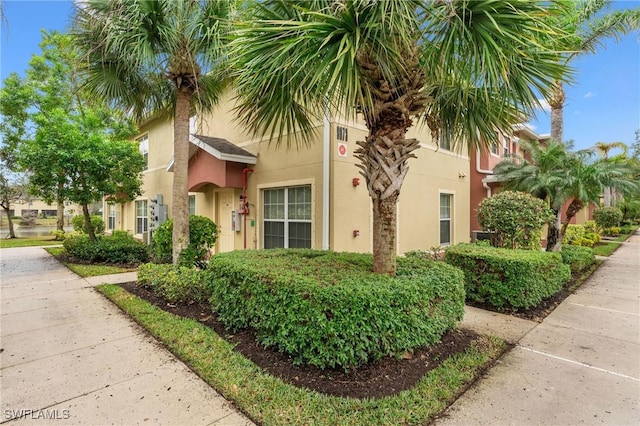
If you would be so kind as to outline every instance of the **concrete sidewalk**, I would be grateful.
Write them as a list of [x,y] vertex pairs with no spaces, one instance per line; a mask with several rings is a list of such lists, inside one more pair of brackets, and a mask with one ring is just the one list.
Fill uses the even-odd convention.
[[[540,324],[528,331],[513,350],[505,356],[473,387],[454,403],[436,423],[443,425],[560,425],[586,424],[640,425],[640,234],[636,233],[606,261],[578,291],[569,297]],[[525,332],[526,324],[518,323],[520,332]],[[485,332],[493,325],[486,320]]]
[[135,273],[84,279],[72,273],[41,248],[17,248],[0,250],[0,366],[0,423],[23,424],[76,424],[91,425],[114,424],[243,425],[252,423],[229,403],[128,318],[116,307],[95,291],[91,286],[104,282],[118,282],[135,280]]

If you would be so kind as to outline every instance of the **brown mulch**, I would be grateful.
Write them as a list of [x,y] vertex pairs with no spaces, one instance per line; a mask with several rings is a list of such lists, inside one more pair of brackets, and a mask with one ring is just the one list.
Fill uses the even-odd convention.
[[292,385],[306,388],[330,395],[358,398],[377,398],[392,395],[412,387],[429,371],[435,368],[450,356],[462,352],[479,337],[475,332],[461,329],[451,331],[444,335],[440,343],[405,355],[399,359],[387,357],[363,367],[346,372],[339,370],[322,370],[312,366],[295,366],[290,357],[269,348],[265,348],[256,341],[254,332],[246,330],[230,334],[211,312],[207,305],[197,304],[170,304],[147,289],[137,286],[135,282],[119,284],[126,290],[164,310],[180,316],[194,319],[211,328],[220,336],[235,345],[235,349],[267,372]]

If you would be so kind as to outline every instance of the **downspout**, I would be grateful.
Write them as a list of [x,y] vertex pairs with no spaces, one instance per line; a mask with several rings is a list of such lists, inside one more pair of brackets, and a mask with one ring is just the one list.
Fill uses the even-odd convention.
[[[475,154],[476,160],[476,171],[483,174],[492,175],[494,171],[490,170],[486,170],[481,168],[480,163],[480,155],[477,149],[476,150]],[[483,179],[482,182],[483,188],[485,188],[487,192],[487,198],[490,198],[492,194],[491,188],[489,186]]]
[[242,202],[240,212],[243,216],[244,249],[247,250],[247,217],[249,213],[249,203],[247,197],[247,189],[248,173],[251,173],[255,170],[245,167],[242,171]]
[[331,133],[329,108],[327,103],[323,119],[323,170],[322,179],[323,183],[322,198],[322,250],[329,250],[330,246],[329,241],[329,231],[330,221],[329,217],[330,209],[330,194],[329,190],[330,180],[330,160],[331,146],[330,139]]

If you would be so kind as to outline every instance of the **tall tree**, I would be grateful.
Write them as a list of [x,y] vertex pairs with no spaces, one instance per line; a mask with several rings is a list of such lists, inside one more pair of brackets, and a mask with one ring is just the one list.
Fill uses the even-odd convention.
[[87,88],[94,94],[134,113],[138,119],[159,112],[173,112],[174,161],[172,203],[173,231],[173,261],[177,264],[179,253],[189,245],[188,201],[188,183],[189,119],[191,113],[212,110],[219,101],[228,81],[227,58],[224,39],[228,31],[234,2],[230,0],[205,1],[195,0],[87,0],[77,11],[74,30],[78,47],[83,51],[84,72]]
[[406,138],[406,133],[416,120],[428,123],[435,140],[443,129],[450,133],[459,150],[463,143],[486,149],[495,139],[496,129],[506,130],[519,121],[521,112],[531,112],[537,104],[537,92],[548,94],[548,87],[566,71],[558,62],[556,52],[546,48],[550,38],[563,37],[562,31],[550,25],[548,18],[556,12],[554,3],[517,0],[501,1],[386,1],[344,0],[302,1],[267,0],[251,4],[250,20],[239,26],[230,56],[236,61],[236,87],[239,98],[238,112],[243,122],[258,135],[268,134],[279,143],[289,134],[288,144],[304,142],[327,108],[346,113],[350,119],[361,113],[369,133],[355,152],[373,204],[373,252],[375,273],[396,273],[396,205],[408,167],[408,161],[419,146],[418,140]]
[[[628,146],[623,142],[612,142],[608,143],[604,142],[597,142],[594,146],[595,152],[603,158],[608,160],[609,156],[609,152],[615,149],[621,149],[624,156],[628,153]],[[603,188],[604,202],[604,206],[609,207],[616,203],[615,202],[616,197],[615,190],[612,188],[607,186]]]
[[15,179],[16,175],[11,173],[4,163],[0,161],[0,206],[7,217],[9,233],[8,238],[12,239],[16,238],[13,221],[12,206],[26,202],[27,198],[27,185],[20,181]]
[[514,156],[506,159],[499,163],[494,170],[494,176],[507,189],[532,193],[539,198],[547,200],[556,217],[555,221],[549,226],[547,238],[547,251],[559,251],[561,247],[562,207],[567,198],[564,190],[568,176],[567,165],[570,159],[567,145],[558,142],[553,139],[543,145],[536,141],[529,142],[521,141],[521,149],[527,156]]
[[[575,2],[574,7],[566,9],[566,13],[557,18],[557,24],[570,34],[570,37],[559,38],[561,49],[568,52],[562,56],[561,63],[567,65],[581,55],[595,53],[597,49],[603,47],[605,40],[612,37],[618,41],[625,35],[640,28],[640,8],[609,12],[611,1],[607,0],[582,0]],[[563,111],[566,98],[563,81],[559,79],[553,83],[551,94],[546,98],[551,108],[551,138],[563,142]]]

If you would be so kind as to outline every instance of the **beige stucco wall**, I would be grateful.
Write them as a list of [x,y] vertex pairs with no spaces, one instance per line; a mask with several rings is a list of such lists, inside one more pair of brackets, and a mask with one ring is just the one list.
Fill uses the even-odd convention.
[[[222,234],[216,251],[222,251],[231,244],[236,250],[245,247],[245,231],[247,248],[262,248],[262,193],[263,189],[306,185],[310,185],[312,193],[312,247],[318,249],[322,248],[323,140],[323,125],[319,122],[307,145],[287,147],[287,137],[279,146],[254,138],[233,121],[232,104],[227,101],[215,112],[198,119],[196,133],[224,138],[257,156],[257,164],[248,166],[254,171],[248,174],[247,193],[250,211],[246,218],[241,217],[241,231],[232,233],[228,228],[230,219],[229,211],[240,207],[242,188],[223,189],[211,184],[203,186],[196,194],[196,214],[211,217],[218,225]],[[399,204],[398,253],[416,249],[428,249],[439,244],[439,193],[444,192],[454,195],[452,234],[453,242],[468,241],[469,229],[469,157],[436,150],[427,129],[415,128],[410,130],[408,137],[417,137],[423,144],[415,153],[418,158],[409,160],[410,170],[403,187]],[[341,117],[332,117],[330,125],[330,178],[329,189],[330,213],[329,248],[338,251],[369,252],[372,248],[371,226],[372,222],[371,203],[365,183],[356,165],[357,160],[353,155],[358,140],[364,140],[367,132],[363,124]],[[171,119],[159,118],[146,123],[141,129],[140,135],[149,134],[149,168],[144,174],[143,195],[137,199],[153,199],[157,193],[163,194],[165,204],[169,206],[170,217],[172,173],[166,171],[166,166],[172,156],[173,136]],[[133,202],[124,204],[120,229],[135,231],[135,206]],[[338,141],[336,135],[337,125],[348,128],[348,141]],[[338,155],[338,143],[345,143],[347,148],[346,156]],[[353,178],[359,178],[359,185],[353,186]],[[360,234],[354,237],[354,229]]]

